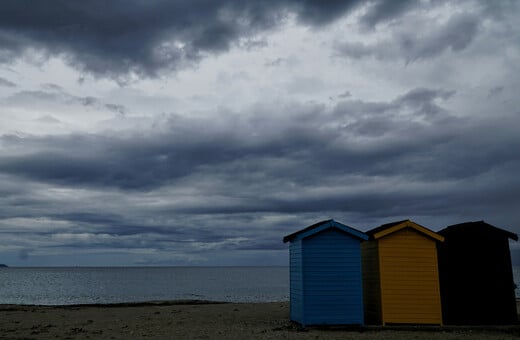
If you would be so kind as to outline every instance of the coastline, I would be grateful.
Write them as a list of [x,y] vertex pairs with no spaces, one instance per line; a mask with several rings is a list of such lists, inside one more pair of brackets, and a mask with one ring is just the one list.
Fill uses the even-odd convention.
[[249,303],[234,303],[193,300],[178,300],[174,301],[157,301],[115,304],[89,305],[38,306],[34,305],[0,305],[0,339],[53,339],[57,338],[70,339],[89,339],[169,338],[211,339],[215,338],[238,339],[266,339],[270,338],[303,339],[325,338],[330,339],[414,339],[420,338],[435,339],[511,339],[520,337],[520,326],[478,326],[474,327],[460,326],[453,327],[417,326],[383,327],[376,326],[356,327],[314,327],[302,328],[289,321],[289,302]]

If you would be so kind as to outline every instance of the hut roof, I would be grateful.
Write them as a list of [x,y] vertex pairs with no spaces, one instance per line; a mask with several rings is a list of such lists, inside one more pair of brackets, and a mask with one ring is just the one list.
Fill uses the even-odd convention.
[[476,221],[472,222],[468,222],[452,225],[445,228],[438,232],[440,235],[447,236],[454,232],[468,233],[469,234],[478,230],[484,230],[488,232],[518,241],[518,235],[503,229],[498,228],[483,221]]
[[301,230],[286,236],[282,239],[284,243],[291,241],[298,237],[301,238],[305,238],[323,231],[330,228],[334,228],[338,229],[343,232],[347,233],[359,239],[364,240],[368,240],[369,237],[364,233],[358,230],[333,220],[334,219],[329,219],[316,223]]
[[437,241],[444,242],[444,237],[434,232],[427,228],[407,219],[407,220],[398,221],[385,224],[370,230],[366,232],[372,239],[378,239],[405,228],[411,228]]

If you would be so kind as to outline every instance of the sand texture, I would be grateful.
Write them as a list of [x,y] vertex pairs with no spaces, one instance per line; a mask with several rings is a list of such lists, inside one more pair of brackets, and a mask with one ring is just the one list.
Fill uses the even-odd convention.
[[520,337],[520,328],[515,326],[471,328],[463,327],[440,328],[410,327],[403,329],[383,329],[379,327],[369,327],[361,329],[351,329],[338,327],[322,329],[314,327],[303,329],[289,321],[289,307],[287,302],[277,303],[213,304],[191,303],[169,303],[55,307],[0,305],[0,339],[142,339],[146,338],[161,339],[516,339]]

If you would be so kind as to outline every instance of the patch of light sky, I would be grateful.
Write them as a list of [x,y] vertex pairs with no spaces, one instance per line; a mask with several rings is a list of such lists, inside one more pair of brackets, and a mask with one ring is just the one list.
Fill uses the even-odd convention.
[[[195,69],[187,69],[172,77],[157,93],[166,96],[174,94],[180,101],[176,113],[182,114],[193,110],[212,113],[216,107],[240,112],[263,100],[276,101],[326,101],[330,95],[336,95],[336,88],[343,92],[342,86],[337,84],[343,77],[334,70],[330,62],[328,51],[318,46],[324,32],[308,32],[307,28],[288,23],[287,27],[263,37],[267,41],[267,46],[246,49],[234,47],[227,53],[203,59]],[[298,86],[294,86],[295,91],[288,91],[289,87],[302,80],[315,80],[314,84],[323,85],[310,93],[302,86],[298,92]],[[146,80],[140,83],[149,94],[156,89],[154,80]],[[327,84],[319,83],[327,77]]]
[[[173,113],[181,116],[210,117],[223,112],[247,113],[253,105],[271,103],[299,103],[312,102],[335,106],[339,95],[348,91],[352,96],[348,100],[389,101],[411,89],[421,87],[455,89],[458,95],[449,101],[461,116],[470,109],[463,105],[485,98],[490,88],[501,86],[500,81],[506,78],[507,66],[496,64],[506,61],[511,53],[517,58],[518,48],[509,47],[503,59],[479,57],[477,70],[470,59],[473,48],[479,49],[478,41],[466,51],[459,53],[462,57],[454,59],[451,50],[432,60],[419,60],[407,63],[402,60],[375,60],[371,58],[356,60],[334,56],[332,47],[339,42],[361,42],[368,45],[384,41],[392,43],[392,38],[402,30],[408,30],[422,22],[443,24],[457,11],[450,4],[433,9],[411,11],[402,18],[397,26],[392,23],[381,23],[371,30],[359,28],[358,20],[364,13],[364,8],[328,26],[313,29],[297,24],[294,18],[289,18],[282,27],[251,38],[265,40],[266,45],[246,49],[236,45],[223,54],[203,57],[200,62],[177,72],[166,71],[157,79],[134,80],[121,87],[112,79],[98,79],[80,73],[67,65],[65,61],[57,58],[35,65],[23,60],[0,70],[0,76],[15,82],[18,87],[2,89],[0,100],[4,101],[19,91],[49,91],[41,88],[46,83],[55,84],[66,90],[66,94],[78,97],[94,97],[100,101],[98,108],[54,102],[43,103],[37,107],[18,104],[4,107],[3,116],[11,120],[8,131],[0,128],[2,133],[52,134],[76,132],[93,132],[110,128],[117,129],[135,126],[144,127],[147,118]],[[123,118],[105,108],[105,104],[122,105],[128,110]],[[474,91],[474,84],[490,84],[481,89]],[[18,70],[15,75],[10,69]]]

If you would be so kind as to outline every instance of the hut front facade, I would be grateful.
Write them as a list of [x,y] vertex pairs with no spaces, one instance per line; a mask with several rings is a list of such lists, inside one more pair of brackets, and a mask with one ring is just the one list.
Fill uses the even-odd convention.
[[284,243],[290,241],[290,319],[304,325],[362,325],[364,321],[361,264],[361,241],[369,239],[367,234],[333,220],[328,220],[317,223],[283,238]]
[[437,324],[442,325],[442,318],[436,243],[443,241],[443,237],[432,231],[410,220],[404,220],[383,225],[367,232],[371,240],[362,243],[364,296],[365,308],[365,319],[367,323],[376,324]]
[[517,322],[517,315],[514,285],[509,244],[510,239],[517,241],[518,237],[516,234],[500,229],[482,221],[457,224],[448,227],[438,232],[445,237],[445,242],[438,245],[440,278],[444,320],[445,324],[512,324]]

